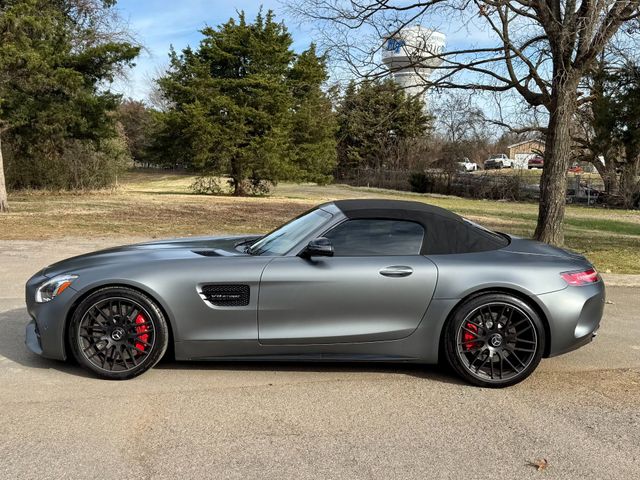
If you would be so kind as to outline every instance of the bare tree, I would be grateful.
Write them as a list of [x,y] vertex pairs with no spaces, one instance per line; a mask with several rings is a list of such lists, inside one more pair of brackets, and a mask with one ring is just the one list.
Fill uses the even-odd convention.
[[486,127],[485,116],[482,110],[473,104],[472,100],[469,95],[457,93],[456,94],[448,95],[440,101],[434,109],[435,121],[437,129],[443,136],[445,140],[451,143],[456,143],[478,137],[483,133],[484,127]]
[[624,25],[630,25],[640,17],[640,0],[415,0],[411,2],[396,0],[304,0],[291,3],[291,9],[303,18],[313,20],[327,46],[346,65],[350,73],[369,77],[393,74],[393,70],[386,70],[379,61],[383,41],[368,43],[357,34],[379,39],[395,38],[405,26],[418,22],[436,26],[441,22],[463,29],[486,32],[486,41],[476,42],[469,40],[467,46],[424,53],[419,46],[404,46],[415,60],[415,71],[418,75],[427,60],[440,62],[431,78],[424,77],[424,87],[448,88],[501,93],[513,93],[531,109],[545,111],[547,119],[546,126],[540,129],[545,137],[545,167],[541,179],[541,190],[538,219],[535,235],[537,239],[555,244],[562,244],[564,240],[563,226],[567,172],[572,153],[571,124],[579,105],[590,100],[581,94],[580,83],[600,54]]

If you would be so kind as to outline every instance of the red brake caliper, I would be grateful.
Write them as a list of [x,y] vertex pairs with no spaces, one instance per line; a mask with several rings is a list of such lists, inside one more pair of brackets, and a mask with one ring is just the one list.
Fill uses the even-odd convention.
[[[135,324],[142,324],[136,328],[137,338],[141,341],[146,343],[149,337],[148,333],[148,329],[147,325],[143,325],[147,322],[146,321],[142,314],[138,314],[135,320]],[[135,345],[136,349],[143,352],[145,351],[145,346],[141,343],[137,342]]]
[[[463,336],[463,348],[466,350],[471,350],[477,344],[473,341],[478,337],[465,330]],[[476,325],[471,323],[468,323],[464,326],[471,331],[477,334],[478,333],[478,329]]]

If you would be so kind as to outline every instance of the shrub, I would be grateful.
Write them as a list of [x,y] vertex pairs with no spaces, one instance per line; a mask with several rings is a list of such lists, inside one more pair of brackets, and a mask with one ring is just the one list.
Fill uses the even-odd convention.
[[91,190],[109,187],[116,183],[118,177],[132,162],[124,139],[118,136],[98,142],[83,140],[67,139],[59,143],[43,142],[37,145],[27,145],[14,138],[7,142],[7,165],[6,170],[8,187],[14,189],[28,188],[35,189],[66,190]]
[[274,185],[274,183],[270,181],[255,177],[253,177],[243,181],[243,188],[244,192],[248,195],[255,196],[263,196],[268,195],[271,191]]
[[223,193],[223,189],[221,185],[218,177],[208,175],[204,175],[196,178],[189,188],[196,194],[209,195],[219,195]]
[[433,180],[430,175],[424,172],[412,172],[409,178],[409,182],[412,192],[419,193],[426,193],[430,192],[433,184]]

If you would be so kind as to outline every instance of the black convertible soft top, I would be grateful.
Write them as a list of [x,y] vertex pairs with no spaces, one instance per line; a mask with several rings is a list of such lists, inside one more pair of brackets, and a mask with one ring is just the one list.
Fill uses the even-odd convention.
[[504,237],[484,229],[469,222],[453,212],[436,206],[414,201],[388,200],[382,199],[356,199],[352,200],[340,200],[332,202],[350,219],[360,219],[371,218],[404,220],[416,222],[423,226],[425,233],[420,254],[425,255],[469,253],[496,250],[508,245],[509,241]]

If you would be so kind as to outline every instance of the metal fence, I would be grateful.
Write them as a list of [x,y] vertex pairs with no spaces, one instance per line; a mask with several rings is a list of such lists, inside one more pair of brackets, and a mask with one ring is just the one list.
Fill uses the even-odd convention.
[[[448,172],[438,169],[432,169],[419,172],[413,172],[406,170],[390,170],[356,169],[349,172],[339,173],[336,177],[337,182],[352,185],[408,191],[415,191],[419,193],[432,193],[473,198],[516,200],[537,200],[539,196],[539,183],[540,177],[527,170],[512,170],[505,172]],[[603,185],[599,177],[592,175],[570,174],[568,183],[567,198],[568,203],[579,203],[594,205],[599,202]],[[412,176],[420,176],[417,182],[411,183]]]
[[405,191],[410,191],[411,187],[409,181],[412,172],[407,170],[393,170],[356,169],[345,172],[337,172],[335,182],[356,186],[391,189]]

